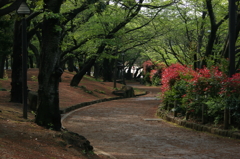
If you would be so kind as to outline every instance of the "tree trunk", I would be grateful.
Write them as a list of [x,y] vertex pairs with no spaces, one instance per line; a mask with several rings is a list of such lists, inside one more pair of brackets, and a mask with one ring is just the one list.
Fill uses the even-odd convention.
[[[194,54],[194,67],[195,71],[196,69],[201,67],[198,60],[200,59],[201,55],[201,50],[203,43],[203,39],[205,30],[204,27],[205,24],[203,21],[200,26],[200,29],[198,37],[197,52],[197,54]],[[202,20],[204,21],[205,17],[206,18],[207,13],[208,12],[204,11],[202,13]]]
[[114,82],[114,86],[112,87],[117,88],[116,85],[117,71],[117,59],[114,59],[114,77],[113,75]]
[[2,57],[0,53],[0,79],[1,78],[5,77],[4,76],[4,65],[6,57],[5,55],[2,55]]
[[86,74],[89,76],[91,76],[91,68],[93,67],[90,67],[87,72]]
[[12,73],[11,78],[12,76],[11,89],[11,97],[10,101],[13,102],[17,102],[21,103],[22,101],[22,58],[21,53],[22,55],[21,40],[21,26],[20,28],[21,21],[16,20],[14,26],[14,31],[13,48],[13,53],[12,58],[13,56],[12,67]]
[[225,107],[224,112],[224,129],[228,129],[229,127],[229,108]]
[[[47,17],[45,16],[43,21],[42,34],[42,42],[40,60],[40,64],[38,80],[39,85],[38,94],[38,106],[36,118],[35,122],[39,125],[47,128],[51,128],[55,130],[61,130],[61,118],[59,110],[59,94],[58,90],[59,86],[59,80],[63,72],[63,70],[59,67],[60,55],[60,51],[59,47],[60,43],[60,32],[56,31],[55,27],[59,24],[59,19],[55,18]],[[45,2],[45,10],[50,11],[54,13],[59,13],[62,2],[62,0],[49,0]]]
[[[205,58],[209,57],[209,56],[214,54],[213,49],[214,49],[214,45],[216,40],[217,32],[220,26],[224,21],[228,19],[228,15],[227,15],[217,23],[216,22],[215,13],[214,15],[213,9],[212,0],[206,0],[206,5],[209,17],[210,18],[211,30],[208,40],[208,42],[206,47]],[[206,61],[206,59],[204,59],[203,58],[202,63],[200,67],[202,68],[203,66],[207,64]]]
[[175,98],[174,103],[174,109],[173,116],[176,117],[177,117],[177,110],[176,112],[177,108],[177,104],[178,102]]
[[39,61],[40,63],[39,56],[39,52],[37,48],[32,44],[30,42],[29,47],[33,52],[35,56],[36,60],[36,67],[39,68]]
[[29,68],[34,68],[33,56],[28,56],[29,60]]
[[5,63],[6,69],[9,69],[9,64],[8,59],[9,61],[8,55],[5,59]]
[[205,118],[205,109],[206,109],[204,104],[202,104],[202,124],[205,124],[206,123]]
[[67,63],[68,65],[68,70],[69,72],[73,72],[74,70],[74,60],[71,56],[71,59],[70,57]]
[[112,81],[113,73],[114,60],[106,59],[106,57],[103,61],[103,81],[106,82],[112,82],[113,80]]
[[94,65],[94,78],[97,79],[99,78],[99,74],[100,70],[99,65],[100,64],[96,63]]
[[[228,58],[229,56],[229,34],[225,42],[224,47],[222,51],[222,55],[224,58]],[[237,20],[236,25],[237,23],[236,27],[235,32],[236,30],[235,36],[235,40],[237,40],[239,36],[240,28],[240,15],[238,12],[237,16]]]
[[75,75],[74,76],[72,80],[71,81],[70,85],[73,86],[78,86],[78,85],[83,77],[90,68],[95,64],[96,58],[97,57],[93,58],[87,61],[85,65],[83,65],[82,69]]
[[133,65],[129,65],[128,69],[127,70],[127,74],[126,72],[125,76],[127,80],[131,80],[132,78],[131,70],[132,66]]

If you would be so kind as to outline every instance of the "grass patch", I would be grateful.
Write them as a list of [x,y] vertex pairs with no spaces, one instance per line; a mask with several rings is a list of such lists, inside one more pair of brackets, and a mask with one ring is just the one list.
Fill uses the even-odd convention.
[[141,90],[136,88],[133,88],[136,96],[138,94],[143,94],[147,92],[145,90]]
[[83,77],[91,81],[104,82],[100,79],[96,79],[90,76],[86,75]]
[[82,86],[84,85],[80,86],[77,86],[80,88],[85,92],[89,94],[93,94],[93,91],[87,89],[86,86]]
[[107,94],[105,92],[97,89],[94,90],[94,91],[102,94]]
[[32,81],[38,81],[38,77],[33,75],[31,77]]

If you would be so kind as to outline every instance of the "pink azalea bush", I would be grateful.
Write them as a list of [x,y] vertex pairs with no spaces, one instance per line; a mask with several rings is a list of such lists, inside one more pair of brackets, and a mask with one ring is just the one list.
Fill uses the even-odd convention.
[[173,64],[167,68],[164,69],[162,73],[162,84],[161,91],[163,95],[166,91],[167,91],[171,89],[171,88],[175,83],[176,81],[184,79],[185,80],[190,79],[194,76],[195,72],[190,67],[184,66],[180,64],[176,63],[177,64]]
[[201,112],[201,105],[204,104],[208,106],[207,109],[210,115],[211,113],[215,115],[220,112],[226,107],[230,107],[236,111],[234,115],[240,117],[240,102],[237,101],[240,100],[240,74],[238,73],[235,74],[230,78],[217,67],[211,67],[210,69],[205,67],[201,69],[194,70],[189,66],[184,66],[180,64],[172,64],[172,65],[164,69],[162,73],[162,81],[161,94],[163,101],[173,102],[173,100],[178,100],[186,112],[191,111],[189,112],[196,113]]

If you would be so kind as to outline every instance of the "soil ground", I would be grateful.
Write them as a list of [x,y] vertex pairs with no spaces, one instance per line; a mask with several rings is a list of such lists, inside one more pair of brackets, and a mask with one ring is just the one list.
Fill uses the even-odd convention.
[[[21,103],[14,103],[10,102],[11,78],[11,71],[8,69],[7,74],[4,79],[0,79],[0,89],[5,89],[8,91],[0,91],[0,159],[10,159],[8,158],[16,159],[44,159],[49,158],[66,159],[70,159],[105,158],[105,156],[98,155],[100,156],[90,154],[86,155],[82,152],[73,149],[71,145],[66,145],[61,138],[61,133],[49,130],[48,130],[39,126],[34,123],[34,115],[29,109],[28,115],[28,119],[24,119],[22,111],[23,109]],[[99,99],[106,98],[117,97],[112,94],[113,88],[113,82],[99,82],[87,77],[82,80],[78,87],[70,87],[70,81],[74,74],[68,72],[64,72],[62,76],[62,81],[59,88],[60,98],[60,109],[64,109],[73,105],[79,104],[79,103],[91,101]],[[28,69],[28,89],[32,91],[37,91],[38,87],[37,77],[38,75],[38,69]],[[120,88],[122,84],[117,84],[117,87]]]

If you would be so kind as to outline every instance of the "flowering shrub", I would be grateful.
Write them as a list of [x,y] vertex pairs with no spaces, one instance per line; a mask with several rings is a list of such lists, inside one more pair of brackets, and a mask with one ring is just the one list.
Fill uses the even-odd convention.
[[194,75],[195,76],[191,79],[189,81],[190,86],[188,91],[191,92],[195,92],[196,95],[202,96],[215,97],[222,87],[222,81],[228,77],[220,71],[219,70],[217,67],[213,67],[210,69],[206,68],[200,69],[198,69]]
[[240,73],[238,73],[234,74],[231,78],[227,78],[222,81],[222,88],[220,92],[218,93],[222,96],[226,96],[231,97],[231,96],[233,97],[237,95],[238,97],[240,90]]
[[236,122],[237,121],[239,125],[240,123],[240,73],[236,73],[230,78],[224,73],[220,71],[218,67],[205,68],[196,70],[191,69],[191,67],[185,66],[178,64],[174,64],[164,69],[162,75],[162,80],[161,95],[165,103],[172,102],[177,100],[180,105],[181,109],[185,111],[186,113],[190,112],[196,116],[202,113],[202,105],[206,105],[207,114],[215,123],[220,121],[223,117],[223,108],[228,107],[232,112],[232,116]]
[[143,62],[143,72],[145,84],[154,85],[158,85],[160,84],[160,80],[163,68],[164,68],[167,66],[163,63],[153,62],[150,60]]
[[185,80],[192,78],[194,73],[195,73],[190,67],[184,66],[180,64],[176,63],[178,64],[173,64],[167,68],[163,70],[162,75],[162,84],[161,91],[164,95],[164,92],[169,90],[174,85],[176,81],[182,79],[187,79]]

